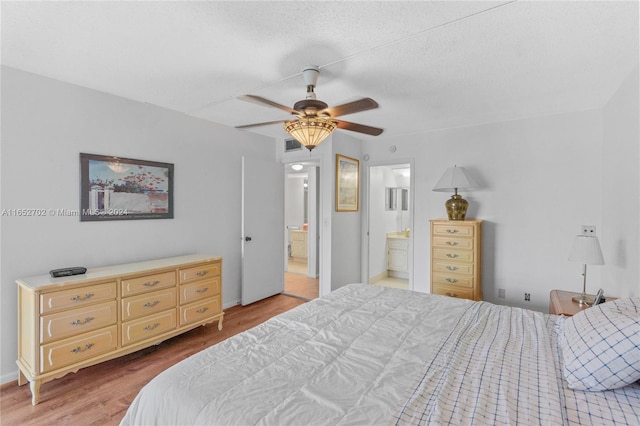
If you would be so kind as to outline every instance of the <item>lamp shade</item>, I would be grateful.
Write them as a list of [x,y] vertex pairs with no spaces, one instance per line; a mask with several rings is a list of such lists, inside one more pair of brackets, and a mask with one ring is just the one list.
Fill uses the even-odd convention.
[[604,265],[604,260],[598,239],[596,236],[578,235],[574,241],[569,257],[569,261],[582,263],[586,265]]
[[432,191],[443,192],[448,192],[456,190],[471,191],[476,189],[479,187],[476,183],[469,175],[463,167],[454,166],[447,169],[434,187]]

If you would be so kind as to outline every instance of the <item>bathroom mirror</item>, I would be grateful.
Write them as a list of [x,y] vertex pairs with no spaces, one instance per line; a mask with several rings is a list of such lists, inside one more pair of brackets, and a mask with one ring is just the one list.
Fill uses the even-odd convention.
[[397,188],[389,187],[386,188],[385,199],[385,210],[390,211],[395,211],[397,208]]
[[385,210],[390,211],[400,210],[404,211],[408,211],[409,192],[408,188],[394,187],[385,187]]

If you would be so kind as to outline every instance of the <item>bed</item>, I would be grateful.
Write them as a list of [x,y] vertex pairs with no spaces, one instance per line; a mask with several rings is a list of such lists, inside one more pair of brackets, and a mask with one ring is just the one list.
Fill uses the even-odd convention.
[[[640,355],[638,325],[640,298],[620,299],[600,306],[609,306],[608,323],[621,311],[625,320],[612,320],[626,337],[622,354],[612,361],[606,348],[599,354],[600,368],[580,353],[567,354],[568,345],[578,353],[574,330],[584,331],[580,316],[567,318],[516,308],[362,284],[351,284],[278,316],[258,326],[200,352],[162,372],[139,392],[122,421],[121,425],[244,425],[263,424],[267,425],[486,424],[627,424],[638,425],[640,416]],[[607,365],[614,364],[624,357],[621,376],[610,380]],[[586,353],[598,345],[589,339],[604,339],[593,332],[586,341]],[[579,390],[580,386],[588,388],[594,376],[598,386],[612,388],[604,390]],[[621,339],[614,336],[617,344],[605,343],[618,351]],[[572,357],[580,357],[586,375]],[[599,306],[583,311],[601,312]],[[565,380],[570,365],[573,376]]]

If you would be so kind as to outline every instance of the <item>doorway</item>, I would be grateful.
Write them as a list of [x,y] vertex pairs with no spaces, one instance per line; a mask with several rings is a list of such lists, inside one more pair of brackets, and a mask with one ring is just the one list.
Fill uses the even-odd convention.
[[285,169],[284,212],[285,216],[284,283],[284,294],[308,300],[317,298],[319,294],[318,259],[318,185],[319,168],[314,163],[297,162],[284,165]]
[[369,167],[368,180],[368,240],[369,244],[368,253],[368,284],[407,289],[412,289],[412,233],[413,215],[411,181],[411,162],[394,164],[388,164]]

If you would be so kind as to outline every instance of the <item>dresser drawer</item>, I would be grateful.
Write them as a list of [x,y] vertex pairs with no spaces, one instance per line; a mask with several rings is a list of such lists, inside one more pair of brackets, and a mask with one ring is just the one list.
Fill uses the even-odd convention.
[[65,290],[41,294],[40,313],[45,314],[66,309],[80,307],[104,301],[116,299],[116,282],[107,282],[109,283],[98,284],[75,288],[76,289]]
[[175,286],[176,280],[175,272],[171,271],[169,272],[122,280],[122,297],[126,297],[142,293],[154,291],[165,288]]
[[132,321],[122,324],[122,342],[123,346],[129,345],[155,336],[176,328],[176,310],[172,309],[155,315]]
[[209,318],[221,312],[221,303],[220,296],[217,296],[180,307],[180,326],[192,323]]
[[211,297],[220,294],[221,290],[221,281],[219,276],[212,279],[192,283],[183,285],[180,286],[180,305],[185,304]]
[[291,234],[291,240],[294,241],[305,241],[307,236],[307,232],[301,231],[292,231]]
[[474,233],[474,227],[472,224],[466,225],[463,222],[459,223],[452,222],[454,223],[442,223],[434,224],[433,229],[433,236],[456,236],[473,237]]
[[468,262],[473,261],[474,257],[474,252],[471,250],[467,250],[444,248],[434,248],[432,256],[437,259],[450,260],[463,261]]
[[442,273],[433,273],[433,283],[439,285],[452,285],[457,287],[460,286],[460,287],[473,288],[475,283],[474,276],[472,275],[462,275]]
[[402,249],[407,250],[408,248],[408,239],[406,240],[394,238],[387,238],[387,247],[390,249],[394,248],[395,249]]
[[473,239],[469,238],[442,237],[441,237],[433,237],[433,247],[442,247],[462,249],[472,249],[474,244]]
[[84,334],[79,336],[41,346],[41,369],[43,373],[55,370],[59,368],[85,360],[116,349],[117,345],[117,325]]
[[463,288],[456,286],[441,285],[433,284],[433,293],[436,294],[452,297],[469,299],[473,300],[473,289],[468,288]]
[[444,272],[460,274],[474,274],[474,263],[469,263],[459,262],[433,259],[433,268],[434,272]]
[[117,304],[114,299],[113,301],[57,313],[47,315],[40,317],[40,343],[46,343],[87,332],[108,326],[116,323],[117,319]]
[[176,292],[175,288],[172,288],[122,299],[122,322],[127,321],[166,310],[171,308],[175,308],[176,304]]
[[221,263],[211,263],[209,264],[205,264],[195,267],[180,270],[180,283],[182,284],[198,280],[215,276],[219,276],[221,271]]

